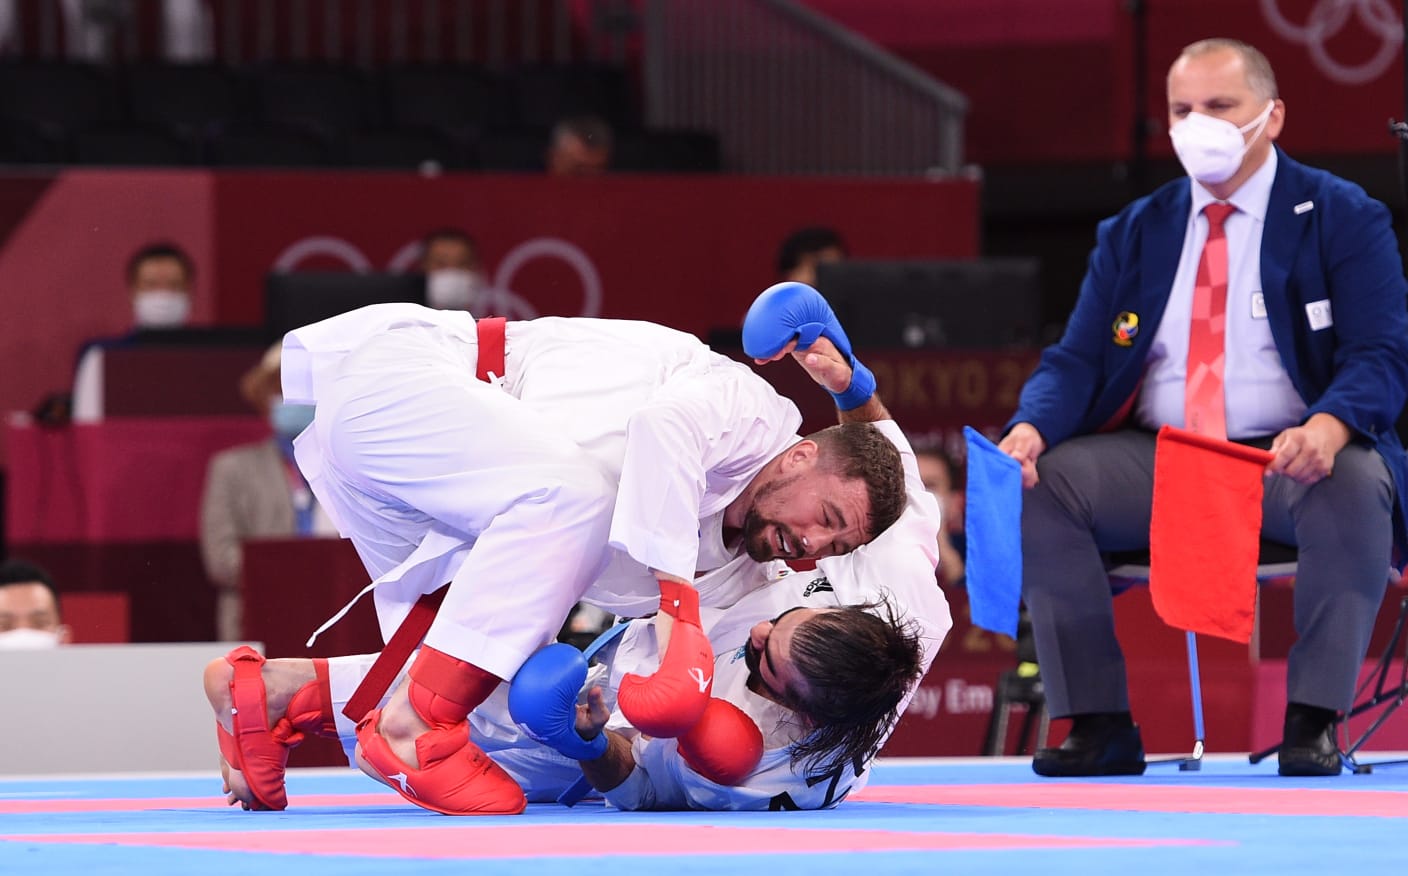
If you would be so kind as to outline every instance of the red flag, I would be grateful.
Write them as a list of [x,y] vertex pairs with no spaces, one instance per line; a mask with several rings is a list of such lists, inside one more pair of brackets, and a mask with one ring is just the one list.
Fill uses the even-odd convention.
[[1262,515],[1263,469],[1274,457],[1269,452],[1166,426],[1159,431],[1156,452],[1150,537],[1150,588],[1153,605],[1163,621],[1177,628],[1249,643],[1253,629],[1257,585],[1256,576]]

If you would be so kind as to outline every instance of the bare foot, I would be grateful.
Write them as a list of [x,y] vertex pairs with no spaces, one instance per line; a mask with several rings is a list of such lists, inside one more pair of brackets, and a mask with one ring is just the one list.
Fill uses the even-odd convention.
[[[271,659],[263,664],[261,676],[265,686],[268,711],[267,721],[270,727],[283,717],[294,694],[304,685],[316,678],[313,660],[306,658]],[[229,686],[234,674],[234,667],[222,657],[209,662],[204,671],[204,686],[206,695],[221,726],[228,732],[233,732],[231,715],[233,704]],[[228,805],[241,804],[244,809],[262,808],[254,796],[239,770],[235,768],[220,754],[220,764]]]
[[[397,688],[381,711],[378,724],[375,729],[387,742],[393,753],[407,766],[415,768],[420,767],[414,741],[430,729],[430,725],[421,719],[409,702],[408,691],[408,677]],[[365,773],[387,785],[392,784],[380,776],[378,772],[364,760],[360,743],[355,752],[356,762]]]

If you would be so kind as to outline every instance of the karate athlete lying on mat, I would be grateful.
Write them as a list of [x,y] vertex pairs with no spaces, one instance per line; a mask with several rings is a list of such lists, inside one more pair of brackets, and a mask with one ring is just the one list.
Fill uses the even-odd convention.
[[[675,609],[694,597],[688,581],[745,553],[758,562],[780,557],[817,559],[850,551],[884,530],[903,509],[903,478],[896,449],[868,424],[845,424],[799,440],[797,410],[751,370],[712,352],[692,336],[641,322],[549,318],[509,324],[409,305],[378,305],[297,330],[285,337],[282,368],[285,401],[317,404],[315,423],[295,441],[295,458],[320,503],[355,546],[369,573],[386,649],[389,680],[413,645],[424,640],[408,676],[381,709],[379,689],[352,702],[365,770],[428,809],[454,814],[519,812],[524,794],[467,738],[465,716],[556,633],[573,604],[584,599],[625,617]],[[662,620],[667,649],[655,675],[625,679],[618,695],[631,724],[656,737],[675,737],[698,723],[710,698],[700,679],[714,659],[706,637],[692,624],[672,636]],[[257,808],[283,808],[281,731],[260,721],[257,654],[234,659],[235,709],[220,721],[221,748],[236,796]],[[824,326],[850,350],[823,300],[810,291],[759,310],[772,333],[790,337],[809,326]],[[852,383],[835,394],[843,410],[870,398],[874,380],[858,365]],[[733,595],[704,593],[703,605],[727,604]]]
[[[653,619],[633,620],[598,652],[589,683],[584,657],[570,646],[552,645],[532,657],[510,685],[503,685],[470,715],[471,737],[537,801],[551,801],[583,775],[615,805],[624,809],[712,809],[825,808],[866,784],[871,758],[892,729],[951,626],[948,608],[932,574],[937,563],[938,506],[921,482],[911,452],[894,422],[879,426],[903,451],[908,505],[897,523],[871,543],[847,555],[819,560],[816,572],[791,573],[783,562],[758,563],[743,556],[698,579],[699,588],[744,594],[730,608],[698,611],[715,653],[711,700],[703,720],[677,740],[640,734],[613,705],[626,674],[651,671],[658,661]],[[324,660],[272,660],[262,666],[271,723],[288,712],[293,725],[305,731],[330,733],[336,712],[360,681],[375,655]],[[812,349],[825,359],[804,366],[821,382],[849,380],[849,366],[823,338]],[[843,417],[888,418],[877,398]],[[218,714],[228,709],[229,690],[217,682],[210,693]],[[337,715],[336,728],[349,750],[355,741],[352,721]],[[590,709],[577,707],[579,690],[594,688]],[[218,681],[229,677],[228,665],[218,660],[210,666]],[[524,720],[541,745],[512,720]]]

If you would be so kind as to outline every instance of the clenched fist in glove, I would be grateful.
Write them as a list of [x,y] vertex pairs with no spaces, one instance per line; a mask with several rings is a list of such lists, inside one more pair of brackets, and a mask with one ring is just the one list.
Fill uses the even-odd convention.
[[659,582],[661,593],[660,611],[673,618],[673,627],[657,671],[648,678],[626,673],[617,691],[617,704],[628,721],[641,732],[650,736],[666,738],[678,737],[695,726],[703,715],[712,689],[714,658],[712,648],[701,627],[698,594],[690,584],[661,578]]
[[807,350],[820,337],[827,337],[852,367],[851,383],[843,392],[831,392],[839,410],[846,411],[862,406],[875,392],[875,377],[853,354],[848,338],[829,304],[819,292],[810,286],[797,282],[783,282],[768,288],[758,296],[750,307],[743,325],[743,342],[745,353],[756,360],[771,360],[787,349],[787,345],[795,340],[797,350]]
[[523,664],[511,682],[508,699],[511,716],[531,738],[576,761],[593,760],[602,756],[607,750],[608,738],[604,731],[588,741],[576,731],[577,699],[588,673],[588,665],[581,651],[566,643],[554,643],[538,651]]

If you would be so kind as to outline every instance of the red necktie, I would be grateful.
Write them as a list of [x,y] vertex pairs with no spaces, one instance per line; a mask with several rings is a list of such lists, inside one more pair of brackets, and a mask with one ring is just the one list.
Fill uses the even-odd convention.
[[1226,439],[1223,381],[1225,360],[1225,317],[1228,276],[1227,243],[1222,224],[1236,208],[1230,204],[1212,203],[1203,208],[1209,224],[1207,239],[1199,261],[1192,305],[1185,387],[1185,429],[1215,438]]

